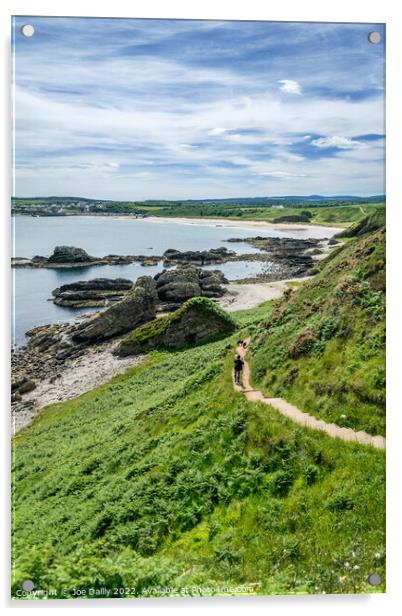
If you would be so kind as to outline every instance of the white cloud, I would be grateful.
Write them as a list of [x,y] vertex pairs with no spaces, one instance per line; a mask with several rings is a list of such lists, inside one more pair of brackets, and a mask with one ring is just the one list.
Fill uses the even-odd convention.
[[209,131],[208,130],[208,135],[213,136],[219,136],[224,134],[229,130],[225,128],[215,127],[217,128],[214,128]]
[[[111,53],[86,51],[69,41],[58,43],[52,49],[18,56],[15,96],[17,120],[16,143],[16,194],[29,196],[33,194],[75,194],[79,186],[81,193],[102,198],[160,198],[223,197],[228,195],[289,194],[289,183],[295,194],[318,193],[349,193],[374,194],[382,192],[383,144],[366,144],[342,135],[383,134],[383,94],[355,99],[319,94],[326,88],[359,88],[367,78],[367,69],[359,65],[359,75],[354,66],[352,85],[349,72],[330,54],[324,67],[315,68],[316,58],[305,57],[294,61],[295,66],[278,64],[256,70],[245,69],[233,62],[221,66],[216,63],[187,65],[180,56],[168,59],[151,50],[150,56]],[[322,150],[322,157],[311,160],[303,147],[309,143]],[[326,157],[325,148],[338,148],[337,157]],[[294,75],[299,81],[279,78],[284,75]],[[326,135],[313,141],[313,135]]]
[[307,174],[303,173],[292,172],[279,170],[269,170],[265,171],[261,170],[257,170],[253,172],[257,174],[257,175],[273,177],[274,178],[299,178],[306,177]]
[[291,94],[301,95],[302,93],[301,87],[298,81],[287,79],[283,79],[285,80],[279,80],[278,83],[283,84],[280,86],[280,90],[286,93]]
[[336,136],[330,136],[318,138],[310,142],[314,145],[319,148],[333,148],[333,147],[344,150],[355,149],[366,149],[367,145],[359,141],[344,137],[334,135]]

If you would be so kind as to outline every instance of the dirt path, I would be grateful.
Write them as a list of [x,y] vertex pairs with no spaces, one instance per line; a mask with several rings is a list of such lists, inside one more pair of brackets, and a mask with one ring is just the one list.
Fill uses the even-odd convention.
[[332,423],[327,423],[312,416],[300,410],[281,398],[265,398],[261,391],[254,390],[250,384],[250,368],[245,359],[245,354],[250,342],[250,338],[245,339],[246,348],[240,345],[236,349],[236,353],[242,357],[244,361],[243,376],[243,386],[236,384],[233,376],[233,386],[236,391],[243,392],[246,398],[252,402],[262,402],[270,405],[284,416],[301,425],[317,430],[323,431],[333,438],[339,438],[345,441],[350,441],[357,442],[364,445],[370,445],[379,449],[385,449],[386,443],[385,438],[379,435],[373,436],[363,431],[355,431],[350,428],[344,428]]

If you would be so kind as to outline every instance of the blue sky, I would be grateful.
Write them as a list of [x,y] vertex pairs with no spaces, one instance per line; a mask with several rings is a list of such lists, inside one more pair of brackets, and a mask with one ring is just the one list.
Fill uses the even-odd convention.
[[[317,194],[377,194],[384,193],[384,27],[377,24],[340,24],[60,18],[16,17],[14,26],[15,196],[75,195],[109,199],[166,199]],[[20,27],[27,22],[35,26],[35,34],[31,39],[20,36]],[[367,33],[373,30],[381,31],[383,40],[379,45],[368,44]]]

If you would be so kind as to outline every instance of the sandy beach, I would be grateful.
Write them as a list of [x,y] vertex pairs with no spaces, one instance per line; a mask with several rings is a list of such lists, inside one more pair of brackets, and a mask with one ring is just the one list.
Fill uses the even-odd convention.
[[[190,225],[231,228],[270,230],[274,229],[279,230],[305,231],[311,229],[315,229],[319,228],[328,233],[330,237],[344,228],[331,226],[307,224],[283,223],[273,223],[265,221],[245,220],[239,221],[225,218],[221,219],[217,218],[204,218],[166,217],[149,216],[144,219],[138,219],[161,224],[173,224],[177,223]],[[134,216],[124,215],[117,215],[112,218],[136,220]],[[109,216],[104,218],[111,218]]]
[[218,302],[220,306],[229,312],[240,310],[253,308],[267,301],[279,298],[287,287],[287,283],[295,281],[299,282],[303,282],[311,279],[313,277],[303,277],[305,278],[290,279],[264,283],[237,284],[233,282],[226,286],[227,292]]
[[[194,225],[204,227],[219,227],[237,229],[259,229],[262,231],[266,230],[281,229],[285,231],[307,231],[310,229],[322,229],[330,237],[339,231],[343,231],[343,227],[337,227],[322,225],[312,225],[296,223],[287,223],[283,222],[277,223],[269,222],[265,220],[235,220],[228,218],[192,218],[178,217],[156,216],[147,216],[144,218],[137,218],[130,214],[117,214],[114,216],[107,216],[97,215],[96,218],[103,218],[108,219],[113,218],[116,220],[139,220],[162,224],[173,224]],[[85,219],[85,215],[80,217]]]

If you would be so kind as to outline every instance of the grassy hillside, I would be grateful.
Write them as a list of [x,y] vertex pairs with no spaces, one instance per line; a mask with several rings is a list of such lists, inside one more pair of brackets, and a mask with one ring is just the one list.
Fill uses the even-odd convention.
[[360,220],[366,216],[384,208],[384,203],[364,203],[349,205],[324,204],[319,207],[312,207],[310,203],[292,206],[287,206],[283,209],[274,209],[269,207],[247,206],[232,204],[191,204],[178,206],[168,205],[164,207],[149,206],[141,204],[141,209],[151,215],[173,217],[207,217],[252,220],[256,220],[272,222],[285,216],[301,218],[299,222],[306,224],[311,224],[346,227],[352,223]]
[[378,229],[384,227],[386,222],[386,212],[385,207],[380,207],[370,211],[369,215],[349,226],[344,230],[338,233],[335,237],[340,238],[347,238],[360,236]]
[[251,346],[251,361],[254,383],[269,395],[283,397],[319,418],[344,426],[367,431],[372,434],[385,434],[385,231],[381,230],[350,240],[347,245],[335,250],[315,278],[296,290],[289,289],[276,305],[272,315],[258,326]]
[[[377,432],[383,424],[381,382],[372,380],[377,372],[382,379],[382,233],[369,237],[354,239],[335,254],[314,281],[290,291],[285,299],[236,314],[240,329],[228,338],[183,350],[150,353],[142,364],[77,399],[45,408],[14,440],[13,471],[13,593],[25,579],[32,579],[38,589],[53,588],[58,597],[73,597],[76,588],[92,597],[90,589],[108,588],[109,596],[160,596],[168,586],[174,594],[301,593],[342,593],[384,591],[384,583],[373,589],[364,580],[375,571],[384,579],[385,555],[385,456],[383,451],[330,438],[326,434],[297,426],[264,404],[253,404],[233,391],[231,377],[233,351],[237,338],[252,333],[252,365],[259,382],[271,392],[274,386],[311,412],[313,386],[320,403],[313,408],[320,416],[332,417],[340,406],[357,426]],[[285,353],[305,328],[320,333],[314,347],[292,359]],[[300,372],[285,386],[290,370],[297,367]],[[297,354],[305,343],[292,347]]]

